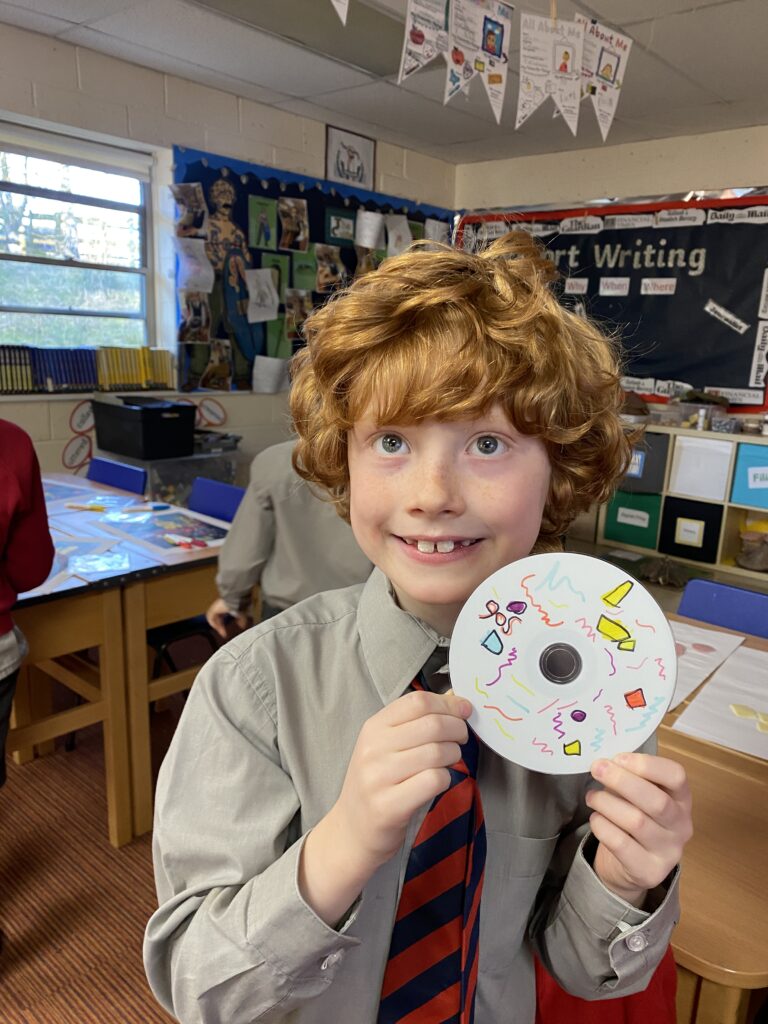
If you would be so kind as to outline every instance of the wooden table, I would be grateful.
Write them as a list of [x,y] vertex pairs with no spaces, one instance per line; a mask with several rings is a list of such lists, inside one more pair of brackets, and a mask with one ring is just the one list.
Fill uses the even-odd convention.
[[[680,762],[686,768],[693,795],[694,835],[685,850],[681,883],[682,917],[671,938],[678,969],[678,1024],[745,1024],[751,1000],[759,1002],[768,984],[768,761],[695,738],[671,728],[672,723],[694,697],[696,692],[667,715],[658,733],[660,753]],[[745,646],[768,652],[768,641],[747,636]],[[706,624],[671,614],[667,617],[707,629]]]

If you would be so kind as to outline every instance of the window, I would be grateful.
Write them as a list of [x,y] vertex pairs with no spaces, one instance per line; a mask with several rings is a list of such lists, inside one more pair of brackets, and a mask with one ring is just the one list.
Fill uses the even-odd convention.
[[0,345],[22,345],[37,348],[138,347],[150,344],[152,322],[151,245],[148,236],[148,204],[151,155],[10,125],[0,125]]

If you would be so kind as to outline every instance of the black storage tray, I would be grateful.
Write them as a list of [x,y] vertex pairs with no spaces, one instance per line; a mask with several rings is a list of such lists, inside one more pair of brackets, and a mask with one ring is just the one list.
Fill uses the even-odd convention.
[[100,450],[141,459],[157,459],[187,456],[193,454],[194,440],[195,407],[190,404],[139,398],[122,398],[122,405],[93,400],[93,409],[97,445]]

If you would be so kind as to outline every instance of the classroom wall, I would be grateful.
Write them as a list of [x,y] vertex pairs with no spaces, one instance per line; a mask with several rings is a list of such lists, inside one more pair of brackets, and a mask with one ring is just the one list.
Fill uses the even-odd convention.
[[[206,397],[214,398],[225,409],[226,421],[215,428],[242,436],[239,449],[241,455],[240,482],[246,484],[248,465],[252,458],[264,448],[291,437],[286,393],[273,395],[244,393],[207,393],[181,396],[185,399],[197,402]],[[28,432],[33,441],[43,472],[67,472],[62,460],[65,449],[76,435],[72,420],[73,412],[88,396],[62,397],[51,398],[0,398],[0,417],[15,423]],[[92,430],[88,433],[94,450],[96,446],[95,436]],[[171,393],[163,393],[162,398],[173,398]]]
[[690,190],[714,190],[731,187],[762,186],[768,184],[768,125],[749,128],[599,148],[461,165],[457,166],[455,204],[456,209],[513,208],[543,204],[572,204],[604,197],[626,198],[684,193]]
[[[186,146],[324,178],[325,124],[260,104],[247,98],[133,64],[126,61],[5,24],[0,24],[0,107],[7,112],[150,144],[154,147]],[[376,190],[449,208],[453,206],[456,166],[404,148],[379,141],[376,154]]]

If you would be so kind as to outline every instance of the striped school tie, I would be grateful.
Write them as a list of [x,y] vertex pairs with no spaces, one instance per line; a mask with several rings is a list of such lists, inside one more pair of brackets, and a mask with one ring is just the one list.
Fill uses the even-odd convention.
[[[450,768],[451,787],[435,798],[422,823],[411,850],[397,912],[382,989],[378,1024],[473,1024],[478,964],[479,914],[486,853],[486,840],[483,813],[476,779],[479,748],[477,739],[470,729],[467,743],[462,746],[462,759]],[[417,689],[425,688],[420,677],[413,685]]]

